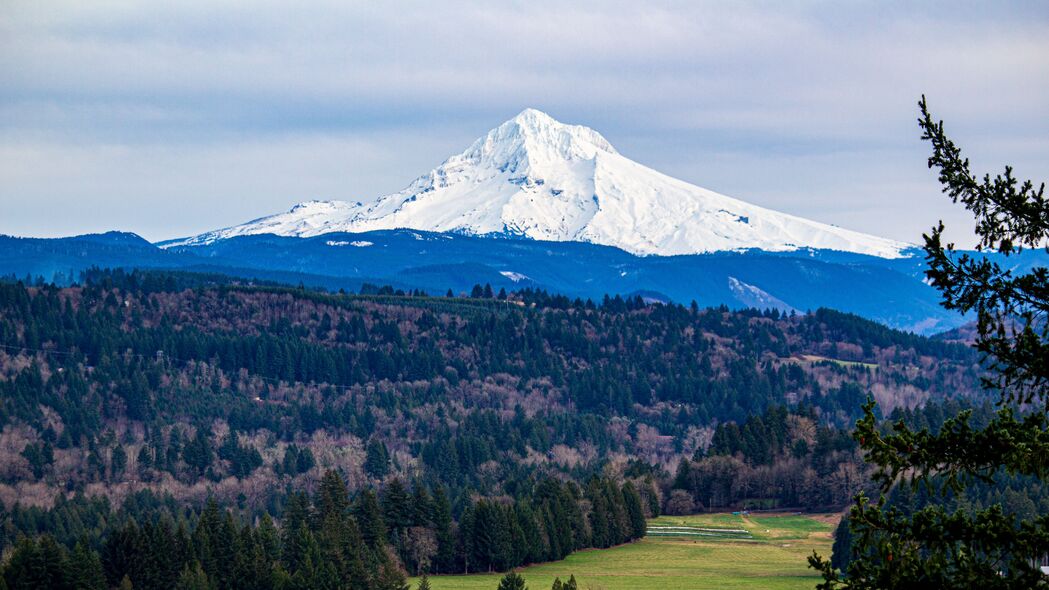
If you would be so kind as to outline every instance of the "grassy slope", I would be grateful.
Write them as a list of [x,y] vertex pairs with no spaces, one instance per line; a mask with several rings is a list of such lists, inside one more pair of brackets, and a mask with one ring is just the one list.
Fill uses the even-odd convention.
[[[658,525],[680,525],[717,528],[745,528],[753,534],[754,540],[676,538],[672,537],[646,538],[636,543],[609,549],[576,552],[563,561],[521,568],[530,590],[547,590],[556,575],[564,579],[574,573],[581,589],[630,590],[691,590],[745,588],[790,589],[814,588],[817,578],[807,567],[806,558],[814,549],[825,555],[829,554],[834,518],[805,515],[769,515],[745,517],[723,514],[680,517],[662,517],[649,522]],[[441,576],[430,578],[434,590],[495,590],[500,574],[461,576]]]

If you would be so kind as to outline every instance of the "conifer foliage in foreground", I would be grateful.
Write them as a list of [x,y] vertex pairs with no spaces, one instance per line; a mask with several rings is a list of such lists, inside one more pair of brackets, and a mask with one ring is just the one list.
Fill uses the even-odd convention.
[[[874,476],[884,492],[876,504],[860,493],[848,519],[852,524],[851,558],[845,572],[837,571],[831,563],[814,554],[809,563],[823,572],[823,589],[928,588],[1049,588],[1049,579],[1036,566],[1049,556],[1049,513],[1025,520],[1005,510],[1000,502],[981,509],[962,506],[950,513],[942,504],[974,482],[991,483],[1002,477],[1024,477],[1044,486],[1049,468],[1049,270],[1038,266],[1021,275],[978,256],[955,253],[953,244],[944,245],[942,221],[925,239],[928,279],[941,293],[945,308],[977,314],[978,322],[977,349],[984,355],[991,372],[984,385],[1000,393],[1000,410],[986,425],[973,425],[972,411],[962,411],[936,431],[912,429],[901,420],[884,431],[874,416],[874,402],[869,402],[853,434],[876,469]],[[957,146],[945,134],[942,122],[934,122],[923,96],[920,102],[922,137],[933,144],[929,167],[938,169],[943,191],[974,214],[980,250],[993,250],[1010,257],[1025,248],[1049,249],[1049,206],[1043,184],[1019,183],[1008,166],[1000,176],[975,177]],[[924,507],[912,512],[887,503],[886,492],[909,488],[930,498]]]

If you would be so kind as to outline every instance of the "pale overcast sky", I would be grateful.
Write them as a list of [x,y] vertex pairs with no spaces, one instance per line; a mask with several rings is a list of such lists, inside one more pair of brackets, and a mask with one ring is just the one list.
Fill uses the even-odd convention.
[[1049,2],[682,2],[511,2],[141,2],[1,0],[0,5],[0,233],[49,237],[122,228],[156,240],[192,234],[285,210],[297,202],[314,198],[365,200],[396,191],[526,106],[542,109],[561,121],[594,126],[624,155],[679,178],[760,205],[870,233],[913,242],[939,218],[964,229],[968,217],[941,195],[916,126],[916,102],[922,93],[979,170],[994,171],[1011,162],[1020,176],[1049,180]]

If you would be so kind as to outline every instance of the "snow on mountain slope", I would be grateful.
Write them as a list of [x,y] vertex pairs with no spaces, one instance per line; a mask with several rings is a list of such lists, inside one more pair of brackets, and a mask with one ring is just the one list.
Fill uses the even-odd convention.
[[466,151],[454,156],[401,191],[368,203],[337,201],[311,201],[297,205],[289,211],[194,237],[163,243],[163,247],[204,244],[234,236],[265,233],[307,237],[338,231],[355,232],[401,228],[480,235],[497,234],[556,241],[581,241],[617,247],[639,255],[671,255],[750,249],[789,251],[804,248],[837,250],[890,258],[900,257],[908,244],[856,232],[755,206],[659,173],[620,155],[604,137],[588,127],[562,124],[536,109],[527,109],[475,141]]

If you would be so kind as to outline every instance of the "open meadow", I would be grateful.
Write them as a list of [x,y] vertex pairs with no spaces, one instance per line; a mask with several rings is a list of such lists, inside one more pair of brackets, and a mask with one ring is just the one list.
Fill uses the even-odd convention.
[[[806,557],[816,550],[825,556],[829,556],[836,515],[780,514],[743,515],[723,514],[703,514],[690,516],[665,516],[649,521],[649,535],[638,542],[608,549],[579,551],[558,562],[535,565],[517,570],[525,577],[529,590],[547,590],[556,576],[564,580],[574,573],[580,589],[607,590],[690,590],[742,588],[787,589],[813,588],[819,577],[807,567]],[[477,574],[465,576],[434,576],[430,581],[435,590],[496,590],[501,574]]]

